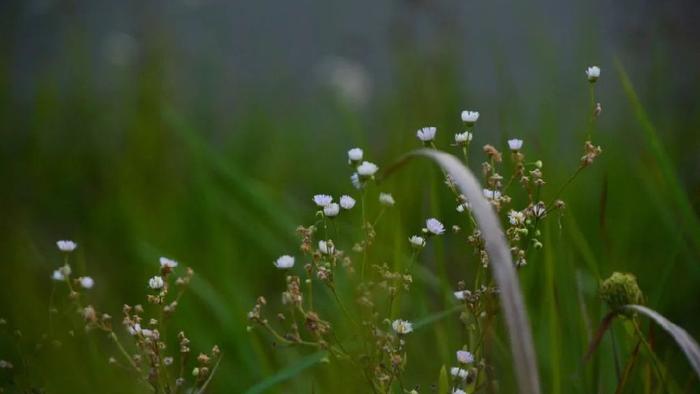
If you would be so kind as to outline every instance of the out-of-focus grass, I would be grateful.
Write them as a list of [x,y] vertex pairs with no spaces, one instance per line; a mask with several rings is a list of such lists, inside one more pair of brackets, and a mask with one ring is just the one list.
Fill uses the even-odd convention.
[[[19,104],[9,92],[10,73],[0,66],[0,108],[3,140],[0,164],[4,191],[0,197],[4,209],[0,241],[0,315],[23,332],[23,350],[34,371],[32,378],[53,392],[125,392],[123,373],[108,366],[106,356],[115,352],[100,333],[65,336],[62,348],[46,347],[33,356],[32,338],[38,338],[47,330],[50,272],[61,262],[53,241],[69,237],[80,243],[75,268],[96,278],[92,302],[117,317],[122,304],[143,302],[146,278],[155,271],[158,256],[167,255],[193,267],[198,274],[171,326],[185,328],[197,352],[218,343],[225,355],[212,387],[215,392],[328,392],[357,392],[353,375],[344,368],[318,362],[320,355],[297,349],[274,349],[266,336],[246,333],[245,313],[259,294],[275,299],[285,282],[270,262],[278,255],[296,251],[295,224],[308,224],[314,213],[309,197],[316,192],[350,192],[344,155],[347,148],[360,144],[371,158],[384,165],[416,145],[413,129],[430,122],[439,126],[439,146],[447,147],[460,125],[458,115],[469,95],[456,87],[459,73],[446,58],[426,70],[406,55],[396,92],[380,98],[367,114],[358,114],[338,103],[320,117],[312,102],[298,103],[283,120],[253,107],[232,112],[230,118],[213,126],[202,109],[183,107],[170,97],[158,74],[158,60],[151,60],[117,102],[91,96],[87,87],[65,93],[48,77],[39,83],[30,101]],[[537,346],[544,393],[613,391],[616,383],[612,340],[606,338],[591,363],[582,362],[588,339],[605,312],[596,295],[597,281],[616,269],[636,273],[650,305],[698,337],[700,325],[697,315],[699,239],[697,214],[678,175],[674,158],[664,153],[664,138],[656,132],[622,67],[617,77],[607,72],[600,83],[629,96],[631,107],[602,115],[607,119],[593,138],[604,147],[604,154],[563,196],[569,208],[544,230],[545,248],[520,272]],[[394,193],[398,204],[381,222],[377,256],[399,268],[407,259],[405,241],[429,215],[456,222],[453,205],[436,168],[417,163],[380,186]],[[409,318],[441,317],[454,306],[448,290],[473,274],[476,260],[456,238],[446,237],[424,253],[416,270],[418,281],[400,313]],[[542,97],[541,124],[524,136],[528,159],[542,158],[548,183],[545,194],[550,197],[578,163],[580,139],[559,132],[570,120],[558,117],[556,99]],[[441,365],[449,365],[463,335],[455,318],[436,318],[414,333],[408,351],[429,356],[409,358],[410,384],[436,384]],[[691,375],[687,365],[667,337],[655,336],[659,355],[680,387]],[[495,362],[503,392],[514,392],[507,342],[502,338],[494,344]],[[506,137],[477,127],[474,148],[488,143],[501,144]],[[636,368],[628,384],[629,392],[642,392],[645,370]],[[510,99],[500,108],[500,117],[519,112],[523,104]],[[622,357],[632,350],[620,327],[614,331]],[[0,341],[3,356],[16,354],[6,335]],[[471,164],[477,167],[480,154],[474,149]],[[352,218],[343,227],[356,225]]]

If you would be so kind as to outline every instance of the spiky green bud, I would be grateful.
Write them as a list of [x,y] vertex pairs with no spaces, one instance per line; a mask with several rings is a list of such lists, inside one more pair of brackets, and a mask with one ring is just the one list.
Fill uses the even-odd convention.
[[636,277],[633,274],[627,273],[614,272],[610,277],[602,282],[600,288],[601,297],[608,305],[612,310],[630,317],[631,313],[623,310],[623,306],[630,304],[641,304],[643,300],[643,295],[638,285]]

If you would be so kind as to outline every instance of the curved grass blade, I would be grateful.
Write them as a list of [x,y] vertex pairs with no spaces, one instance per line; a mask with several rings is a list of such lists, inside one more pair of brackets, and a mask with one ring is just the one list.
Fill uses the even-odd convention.
[[510,252],[499,221],[490,204],[483,196],[481,187],[471,171],[452,155],[432,149],[421,149],[410,153],[396,164],[390,168],[385,176],[414,156],[421,156],[429,158],[436,162],[446,173],[450,175],[460,191],[464,194],[472,206],[475,218],[481,230],[485,243],[486,250],[490,258],[493,274],[500,291],[499,293],[503,310],[505,315],[512,349],[513,360],[520,392],[524,394],[540,394],[540,384],[532,336],[518,279],[513,264]]
[[682,328],[673,323],[657,312],[644,306],[638,305],[626,305],[625,308],[642,314],[653,320],[671,335],[688,359],[692,367],[700,379],[700,348],[695,340]]

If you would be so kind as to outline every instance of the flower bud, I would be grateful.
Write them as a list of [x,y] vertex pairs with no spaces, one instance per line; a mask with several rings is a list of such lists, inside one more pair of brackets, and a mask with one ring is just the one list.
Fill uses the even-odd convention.
[[640,304],[643,300],[643,295],[639,287],[635,276],[629,273],[624,273],[614,272],[610,277],[601,283],[600,291],[601,297],[613,311],[629,316],[630,312],[622,311],[623,306],[631,304]]

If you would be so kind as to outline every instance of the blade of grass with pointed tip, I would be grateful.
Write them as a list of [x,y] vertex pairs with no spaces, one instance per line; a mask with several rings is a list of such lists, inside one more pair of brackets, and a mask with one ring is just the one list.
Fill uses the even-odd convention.
[[483,196],[481,187],[471,171],[452,155],[432,149],[420,149],[410,153],[386,171],[385,177],[395,170],[412,157],[421,156],[429,158],[436,162],[446,173],[450,175],[460,191],[472,205],[473,212],[485,242],[485,247],[491,261],[490,265],[495,280],[498,285],[502,308],[504,312],[512,349],[514,367],[520,392],[526,394],[533,394],[540,393],[540,387],[539,376],[531,331],[520,286],[513,264],[509,248],[497,216],[494,212],[491,205]]
[[644,306],[638,305],[626,305],[625,308],[638,312],[648,317],[654,321],[671,335],[688,359],[692,367],[698,376],[700,378],[700,348],[695,340],[682,328],[673,323],[657,312]]

